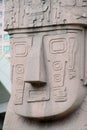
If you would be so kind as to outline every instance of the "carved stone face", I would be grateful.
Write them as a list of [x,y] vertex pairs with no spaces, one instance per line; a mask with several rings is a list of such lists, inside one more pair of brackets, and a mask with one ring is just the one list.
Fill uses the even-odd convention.
[[[84,65],[83,57],[84,47],[84,35],[82,30],[81,29],[65,28],[67,29],[62,28],[61,30],[53,27],[53,31],[49,31],[48,28],[47,31],[42,32],[42,30],[37,29],[37,31],[33,30],[33,32],[26,34],[15,34],[13,39],[12,40],[12,65],[13,78],[12,82],[13,86],[14,106],[16,113],[26,117],[36,118],[40,119],[58,117],[63,116],[75,110],[81,103],[85,95],[85,87],[83,87],[82,81],[84,73],[83,67]],[[35,32],[40,31],[37,33]]]

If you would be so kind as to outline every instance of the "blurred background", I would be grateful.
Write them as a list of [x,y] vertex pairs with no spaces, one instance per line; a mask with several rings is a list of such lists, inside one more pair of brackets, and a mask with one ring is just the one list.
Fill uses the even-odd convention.
[[11,89],[10,74],[10,41],[9,43],[10,39],[10,38],[7,32],[4,31],[4,19],[5,15],[4,17],[5,4],[5,0],[0,0],[0,130],[2,130],[3,123],[5,115],[6,109],[7,109],[7,105],[10,97]]

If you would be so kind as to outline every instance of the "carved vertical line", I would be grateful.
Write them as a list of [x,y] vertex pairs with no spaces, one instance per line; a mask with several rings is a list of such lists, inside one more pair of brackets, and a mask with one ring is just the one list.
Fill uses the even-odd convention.
[[19,9],[18,20],[18,27],[21,25],[19,24],[20,22],[19,23],[20,19],[19,20],[20,16],[20,0],[19,1]]
[[[80,79],[83,80],[84,80],[84,71],[85,61],[85,57],[84,59],[85,55],[85,51],[84,53],[85,47],[85,31],[83,30],[80,35],[82,38],[79,38],[80,46],[80,59],[81,63],[79,64],[81,64],[80,73]],[[82,40],[81,41],[81,39],[82,39]]]
[[85,68],[84,66],[85,70],[84,68],[85,73],[84,78],[84,85],[87,85],[87,30],[85,30],[85,37],[84,35],[85,43],[85,50],[84,48],[85,54],[85,66],[84,64]]
[[78,45],[77,38],[74,36],[73,36],[69,38],[69,55],[68,60],[69,58],[69,64],[68,62],[69,66],[69,73],[70,79],[74,78],[76,75],[76,55],[78,47]]

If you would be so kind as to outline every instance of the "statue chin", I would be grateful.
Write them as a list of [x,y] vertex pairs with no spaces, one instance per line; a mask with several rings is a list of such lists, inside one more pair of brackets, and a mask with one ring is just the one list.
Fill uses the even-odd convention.
[[[36,98],[36,96],[30,99],[28,98],[30,97],[26,98],[27,92],[29,92],[29,88],[27,88],[28,84],[27,84],[25,88],[24,98],[24,102],[27,98],[27,102],[25,102],[21,105],[18,105],[14,104],[14,109],[16,113],[17,114],[21,116],[35,119],[40,120],[52,120],[66,117],[67,116],[72,113],[79,108],[83,101],[87,93],[86,92],[86,88],[81,85],[78,86],[78,87],[74,85],[73,86],[71,85],[72,86],[69,85],[68,93],[66,94],[68,94],[68,98],[63,97],[66,99],[60,99],[63,101],[59,101],[59,98],[58,100],[52,96],[52,97],[48,95],[48,97],[44,99],[42,98]],[[71,92],[71,88],[73,88],[72,90]],[[76,80],[75,83],[76,85]],[[46,95],[47,97],[47,92]],[[40,94],[40,91],[39,92]]]

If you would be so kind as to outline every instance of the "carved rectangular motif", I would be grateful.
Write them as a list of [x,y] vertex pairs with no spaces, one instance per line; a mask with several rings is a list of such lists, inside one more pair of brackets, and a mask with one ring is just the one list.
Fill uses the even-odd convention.
[[20,43],[15,43],[15,56],[26,56],[27,54],[27,44],[26,43],[18,42]]
[[50,42],[50,52],[53,53],[62,53],[66,51],[66,39],[60,38],[56,39],[52,39]]
[[55,102],[63,102],[67,100],[67,93],[66,89],[60,88],[56,90],[55,88],[54,93]]
[[61,6],[74,6],[76,2],[76,0],[61,0]]
[[30,102],[44,101],[50,100],[49,99],[49,94],[48,90],[44,89],[45,90],[29,90],[29,97],[27,101]]
[[14,85],[16,85],[15,94],[15,100],[14,98],[15,102],[14,100],[15,105],[18,105],[23,103],[23,99],[24,89],[24,82],[22,78],[20,77],[15,80],[16,84]]
[[13,85],[15,89],[14,100],[14,104],[17,105],[22,105],[23,103],[25,84],[24,83],[24,76],[25,68],[26,60],[32,45],[32,39],[34,38],[30,37],[26,36],[28,35],[24,36],[26,35],[20,35],[18,38],[18,36],[13,39],[12,46],[13,49],[12,50],[13,55],[12,59],[14,60],[13,64],[14,68],[13,67],[14,71],[13,69],[14,73],[13,71],[14,75],[13,80]]
[[26,37],[20,36],[22,37],[14,38],[13,45],[14,51],[13,49],[14,53],[14,56],[15,58],[20,57],[18,58],[22,57],[26,57],[27,56],[29,51],[30,51],[32,44],[32,37]]
[[65,102],[67,99],[67,90],[65,84],[66,69],[66,65],[68,60],[67,57],[68,53],[67,49],[68,50],[67,36],[67,32],[66,34],[52,35],[46,36],[44,37],[45,49],[47,50],[46,53],[47,51],[46,57],[49,58],[50,62],[51,63],[49,63],[52,69],[51,73],[50,74],[53,80],[52,81],[52,86],[51,86],[53,90],[52,92],[55,102]]

